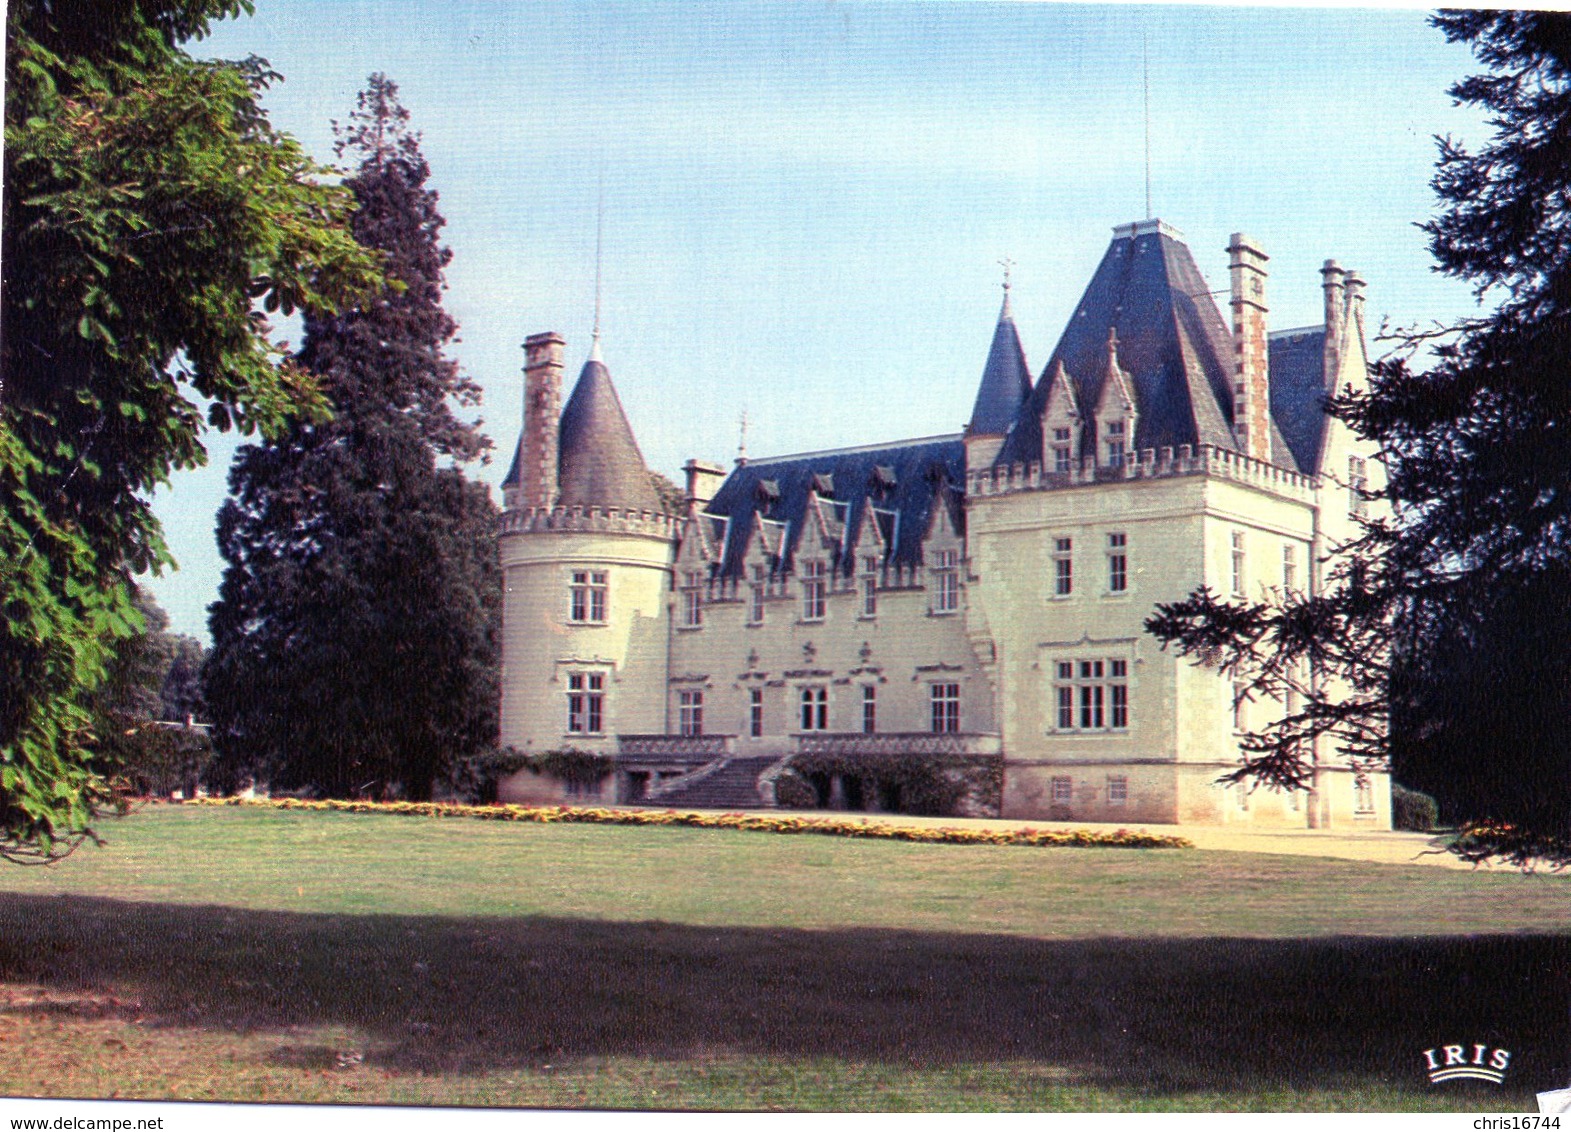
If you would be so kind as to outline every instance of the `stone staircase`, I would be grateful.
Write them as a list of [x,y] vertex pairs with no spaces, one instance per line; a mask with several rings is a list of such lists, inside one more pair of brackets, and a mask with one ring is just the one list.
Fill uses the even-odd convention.
[[729,758],[713,771],[689,781],[675,784],[671,790],[652,791],[644,804],[658,807],[743,810],[768,809],[757,788],[758,779],[769,767],[779,761],[776,756]]

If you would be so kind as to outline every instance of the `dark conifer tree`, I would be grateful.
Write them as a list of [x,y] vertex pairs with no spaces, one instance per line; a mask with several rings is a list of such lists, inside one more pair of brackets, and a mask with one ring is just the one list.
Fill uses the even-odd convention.
[[490,442],[454,411],[478,402],[479,390],[443,352],[458,328],[442,307],[443,271],[451,255],[437,240],[443,222],[418,143],[392,81],[377,73],[339,134],[339,157],[359,160],[347,183],[358,202],[352,228],[360,243],[383,252],[390,286],[370,302],[335,317],[307,318],[299,363],[314,373],[334,406],[330,423],[299,425],[278,443],[242,448],[230,475],[231,496],[218,516],[218,541],[228,566],[210,621],[215,645],[204,671],[206,700],[223,768],[255,773],[277,789],[426,798],[451,761],[495,741],[497,701],[496,634],[500,595],[494,536],[496,514],[485,486],[467,480],[458,466],[483,456]]
[[[1252,738],[1253,755],[1240,774],[1280,785],[1304,781],[1303,738],[1328,732],[1350,753],[1387,761],[1398,780],[1437,796],[1443,817],[1469,827],[1457,848],[1466,856],[1571,864],[1571,480],[1571,16],[1548,12],[1448,11],[1432,18],[1449,40],[1469,44],[1488,71],[1454,85],[1452,97],[1487,110],[1494,135],[1477,151],[1443,138],[1434,185],[1443,209],[1426,227],[1441,272],[1469,281],[1494,312],[1438,333],[1412,336],[1405,356],[1381,363],[1368,394],[1337,399],[1331,410],[1382,450],[1394,518],[1371,524],[1349,551],[1336,591],[1277,609],[1218,601],[1206,592],[1160,609],[1147,627],[1181,651],[1249,678],[1255,691],[1273,692],[1304,670],[1346,679],[1355,695],[1341,702],[1311,697],[1297,717]],[[1418,345],[1436,347],[1427,369],[1412,368]]]

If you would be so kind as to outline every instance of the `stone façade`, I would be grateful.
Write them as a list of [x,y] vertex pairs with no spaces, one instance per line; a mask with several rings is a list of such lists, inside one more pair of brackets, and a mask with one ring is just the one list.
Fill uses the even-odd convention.
[[1176,230],[1157,220],[1120,226],[1040,377],[1032,382],[1006,293],[966,433],[715,466],[688,461],[686,514],[661,514],[648,489],[648,474],[596,343],[560,418],[563,339],[539,334],[527,343],[525,427],[505,487],[500,547],[505,577],[502,743],[527,753],[570,747],[608,755],[615,770],[596,788],[522,770],[499,786],[503,800],[766,807],[793,794],[839,808],[900,808],[944,795],[956,812],[1034,819],[1390,828],[1389,781],[1353,766],[1322,740],[1310,789],[1290,794],[1218,785],[1240,758],[1239,735],[1284,711],[1282,703],[1236,703],[1231,683],[1160,648],[1142,627],[1156,603],[1179,600],[1200,586],[1258,600],[1328,585],[1334,548],[1357,531],[1349,479],[1379,472],[1371,454],[1321,408],[1328,392],[1367,383],[1362,280],[1329,260],[1322,274],[1325,324],[1272,334],[1267,328],[1267,255],[1242,233],[1230,241],[1231,329]]

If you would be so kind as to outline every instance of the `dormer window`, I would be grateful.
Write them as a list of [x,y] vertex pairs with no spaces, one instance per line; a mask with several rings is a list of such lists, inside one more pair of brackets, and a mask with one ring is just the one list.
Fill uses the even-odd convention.
[[701,628],[703,620],[703,592],[704,580],[702,572],[686,572],[683,576],[683,583],[681,589],[682,627],[694,629]]
[[1126,442],[1125,423],[1121,420],[1106,423],[1105,428],[1106,440],[1105,445],[1107,466],[1114,468],[1121,468],[1124,464],[1126,453]]
[[1071,471],[1073,461],[1072,436],[1071,428],[1053,428],[1052,437],[1053,442],[1051,450],[1053,471],[1062,473]]
[[960,559],[959,550],[945,549],[936,553],[932,576],[934,591],[931,611],[936,614],[950,614],[959,611],[959,579],[958,574]]
[[804,563],[802,569],[802,621],[823,621],[826,610],[827,582],[824,562],[820,560],[813,560]]
[[754,564],[751,569],[751,585],[749,599],[749,615],[748,620],[750,624],[756,625],[764,623],[768,580],[768,571],[764,566]]
[[880,560],[877,556],[865,556],[862,561],[861,585],[862,609],[861,616],[865,618],[873,618],[877,615]]

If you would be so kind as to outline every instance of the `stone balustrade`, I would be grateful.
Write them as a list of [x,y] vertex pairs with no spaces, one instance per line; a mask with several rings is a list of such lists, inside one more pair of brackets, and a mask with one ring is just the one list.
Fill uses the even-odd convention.
[[942,733],[920,732],[846,733],[811,732],[792,735],[794,754],[803,755],[871,756],[880,755],[996,755],[1002,752],[1001,736],[996,733]]
[[705,761],[731,755],[734,751],[735,736],[718,734],[691,736],[655,734],[617,735],[618,757],[622,759],[668,759],[674,761]]
[[1120,466],[1099,465],[1090,457],[1064,471],[1046,470],[1040,462],[1021,462],[970,473],[967,478],[967,494],[973,498],[1130,480],[1198,475],[1208,475],[1248,484],[1309,503],[1317,487],[1315,478],[1236,451],[1209,445],[1147,448],[1134,453]]

